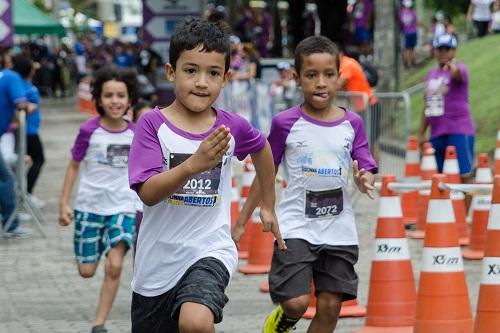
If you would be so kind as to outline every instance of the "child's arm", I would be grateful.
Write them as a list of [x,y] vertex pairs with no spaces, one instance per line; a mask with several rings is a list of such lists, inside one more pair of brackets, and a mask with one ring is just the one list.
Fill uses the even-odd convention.
[[229,142],[231,138],[229,128],[222,126],[216,130],[202,142],[194,154],[181,164],[167,171],[158,174],[151,177],[147,180],[139,187],[138,194],[141,199],[146,205],[151,206],[155,205],[171,195],[191,177],[202,172],[210,169],[217,165],[229,148]]
[[353,177],[356,184],[361,193],[366,193],[370,199],[374,199],[373,192],[374,188],[373,183],[374,185],[375,177],[371,172],[367,171],[363,168],[360,171],[358,167],[358,162],[356,159],[353,163]]
[[77,160],[71,159],[68,166],[65,177],[62,191],[60,200],[59,211],[59,224],[62,226],[66,226],[70,224],[73,220],[73,211],[69,204],[74,184],[78,175],[80,164]]
[[[263,231],[266,232],[272,231],[277,240],[278,248],[282,250],[286,250],[286,245],[281,235],[275,212],[275,168],[269,143],[266,143],[265,147],[257,153],[251,155],[253,163],[255,167],[257,175],[252,184],[249,195],[238,217],[237,222],[232,231],[233,240],[237,243],[243,234],[246,224],[259,202],[261,202],[260,217],[263,224]],[[262,187],[260,184],[264,184]]]

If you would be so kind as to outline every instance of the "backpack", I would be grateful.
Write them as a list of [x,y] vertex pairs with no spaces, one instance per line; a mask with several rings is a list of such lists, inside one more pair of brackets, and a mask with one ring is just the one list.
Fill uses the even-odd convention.
[[362,67],[364,73],[371,88],[377,85],[379,79],[379,75],[376,69],[371,65],[367,63],[360,63]]

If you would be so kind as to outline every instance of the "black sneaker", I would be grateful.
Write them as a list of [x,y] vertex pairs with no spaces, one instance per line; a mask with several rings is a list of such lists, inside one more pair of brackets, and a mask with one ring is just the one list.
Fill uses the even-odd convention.
[[103,326],[105,325],[95,325],[97,326],[93,326],[91,333],[106,333],[109,331]]

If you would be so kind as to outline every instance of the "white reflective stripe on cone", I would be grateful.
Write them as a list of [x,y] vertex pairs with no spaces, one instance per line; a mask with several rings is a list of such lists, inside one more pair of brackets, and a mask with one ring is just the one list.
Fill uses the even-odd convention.
[[421,170],[425,171],[432,170],[437,170],[437,164],[435,159],[434,156],[425,156],[422,158],[421,169]]
[[402,218],[402,211],[400,201],[398,196],[393,196],[389,197],[380,197],[378,216],[380,218]]
[[459,272],[464,270],[463,265],[463,261],[461,252],[459,247],[455,247],[433,248],[429,247],[423,249],[422,258],[422,272]]
[[474,197],[475,198],[474,203],[473,209],[476,210],[484,211],[485,210],[490,210],[491,206],[491,196],[489,195],[479,195],[479,194]]
[[453,207],[451,200],[445,199],[431,199],[429,202],[427,214],[427,223],[454,223],[455,219]]
[[406,238],[381,238],[375,239],[374,246],[374,261],[380,261],[403,260],[409,260],[410,258],[408,243]]
[[495,160],[500,160],[500,148],[496,148],[495,150],[494,157]]
[[451,191],[450,194],[450,198],[453,200],[463,200],[465,197],[464,193],[459,191]]
[[460,174],[459,169],[459,165],[457,160],[456,159],[450,160],[452,159],[447,159],[444,161],[443,168],[443,173],[448,174],[454,174],[452,175]]
[[493,204],[490,209],[489,216],[488,226],[488,230],[500,230],[500,204]]
[[419,162],[419,155],[418,151],[407,151],[406,155],[406,159],[405,160],[406,164],[418,164]]
[[482,267],[481,280],[481,284],[496,285],[500,285],[500,257],[484,257],[483,260]]
[[478,168],[476,172],[475,182],[478,183],[491,183],[493,182],[493,178],[491,170],[488,168]]

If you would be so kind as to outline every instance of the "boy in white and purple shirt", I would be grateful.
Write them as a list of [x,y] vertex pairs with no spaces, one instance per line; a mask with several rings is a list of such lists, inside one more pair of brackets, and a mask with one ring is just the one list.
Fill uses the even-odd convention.
[[[280,304],[268,317],[264,325],[263,333],[290,332],[309,306],[310,284],[314,280],[317,299],[317,312],[309,327],[308,332],[332,332],[336,325],[342,301],[356,299],[358,280],[354,267],[358,257],[358,240],[354,214],[348,189],[349,170],[352,164],[354,180],[360,190],[372,197],[373,184],[377,166],[370,152],[361,117],[355,113],[333,104],[339,77],[339,50],[327,37],[314,36],[305,39],[298,44],[295,53],[295,65],[298,75],[297,82],[304,94],[304,102],[278,114],[273,120],[268,140],[272,148],[275,167],[282,165],[286,184],[277,212],[281,232],[287,246],[287,251],[279,251],[275,245],[269,278],[270,294],[272,301]],[[233,229],[233,239],[239,240],[248,218],[259,201],[260,194],[258,182],[254,181],[250,193]]]

